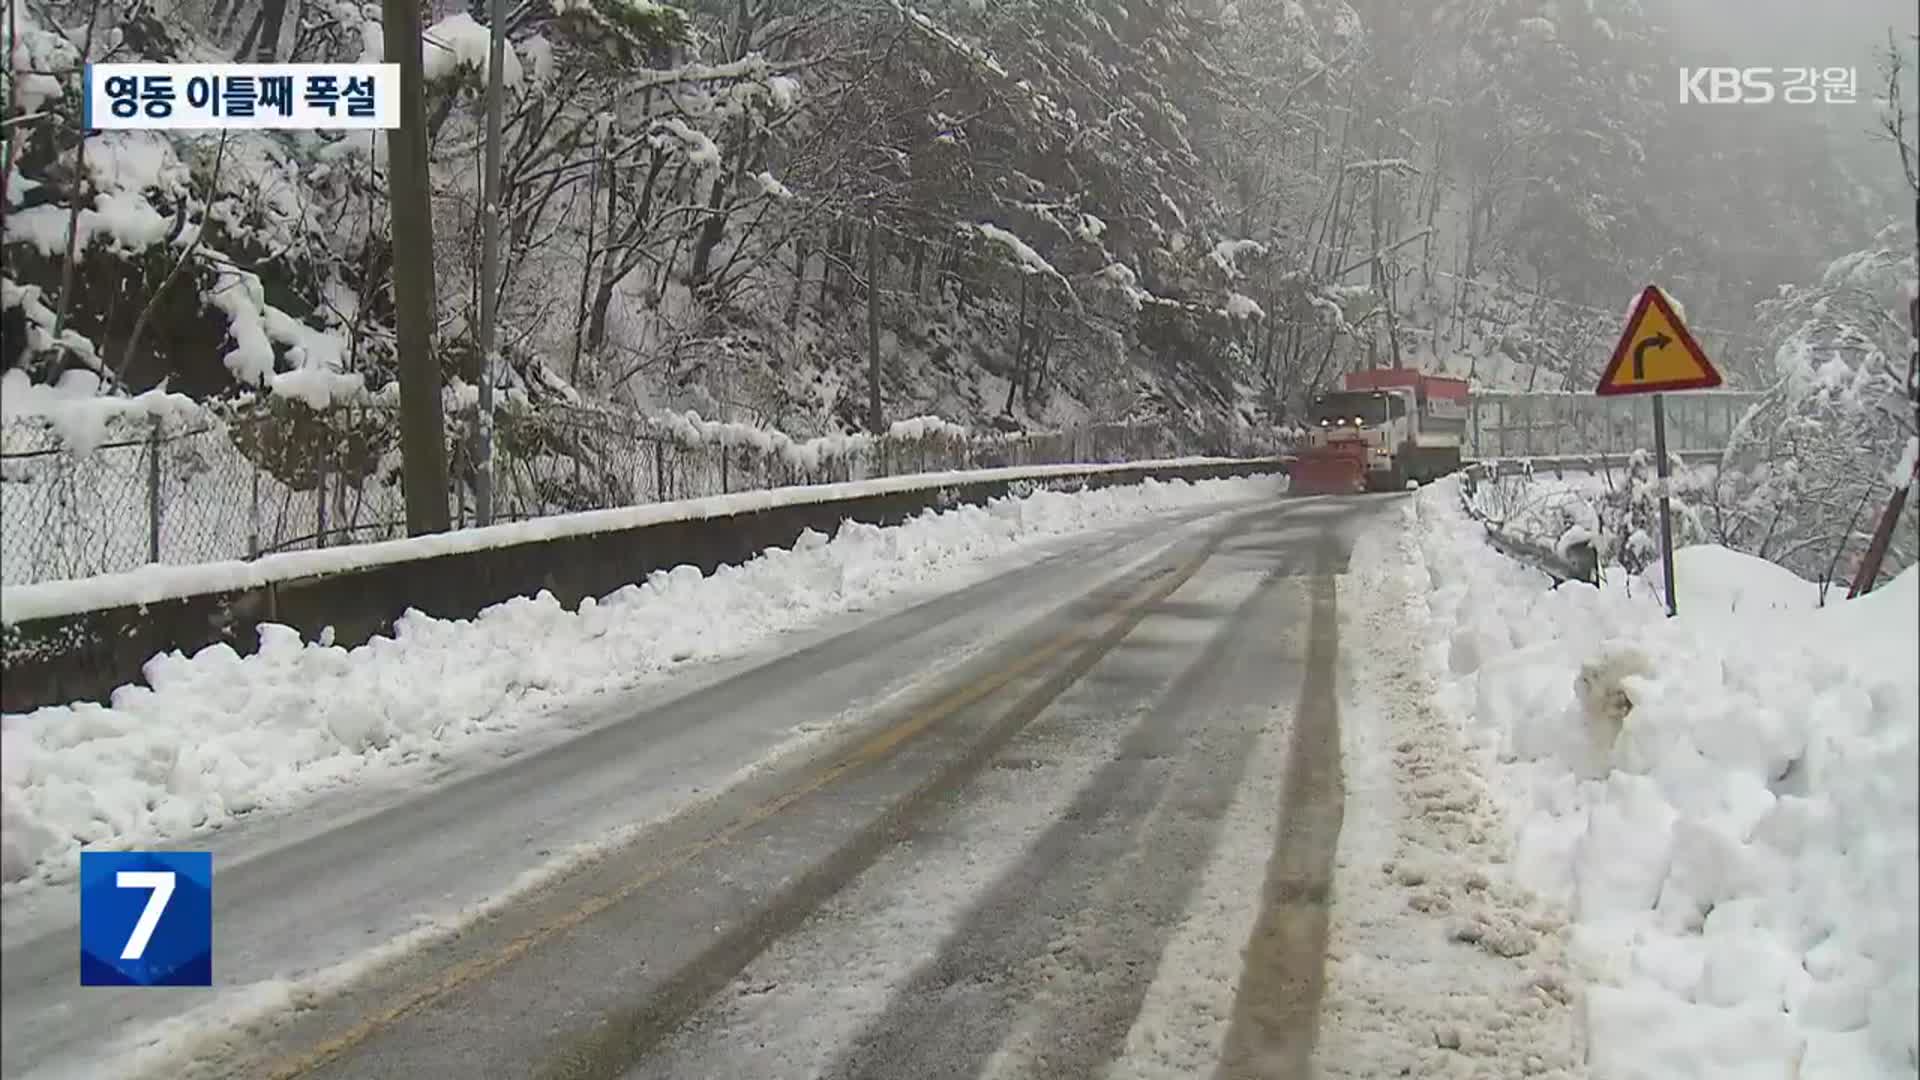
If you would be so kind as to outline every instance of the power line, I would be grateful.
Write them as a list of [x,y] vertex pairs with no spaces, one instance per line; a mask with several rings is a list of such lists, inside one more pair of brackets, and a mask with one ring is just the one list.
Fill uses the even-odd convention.
[[[1611,310],[1580,304],[1513,286],[1491,284],[1445,271],[1420,271],[1432,277],[1443,277],[1500,292],[1538,299],[1553,305],[1617,319],[1624,321],[1627,309]],[[1689,329],[1726,337],[1763,343],[1765,339],[1748,331],[1739,331],[1689,322]]]

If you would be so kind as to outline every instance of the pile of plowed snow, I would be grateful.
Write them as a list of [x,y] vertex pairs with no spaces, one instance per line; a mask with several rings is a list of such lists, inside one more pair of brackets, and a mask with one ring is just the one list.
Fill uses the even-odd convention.
[[1576,960],[1589,984],[1584,995],[1589,1060],[1595,1080],[1750,1078],[1853,1080],[1916,1076],[1916,1015],[1920,1010],[1920,667],[1920,578],[1912,568],[1867,596],[1850,602],[1768,563],[1716,547],[1676,552],[1679,618],[1666,619],[1656,582],[1617,574],[1602,587],[1561,586],[1486,547],[1482,529],[1462,512],[1455,485],[1427,489],[1408,510],[1432,587],[1428,603],[1430,662],[1445,686],[1446,706],[1470,732],[1516,831],[1510,869],[1520,882],[1568,908]]

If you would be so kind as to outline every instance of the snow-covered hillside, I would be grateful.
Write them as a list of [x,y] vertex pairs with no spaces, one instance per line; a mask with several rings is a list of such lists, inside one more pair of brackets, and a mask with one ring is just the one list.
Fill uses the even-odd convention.
[[[1776,334],[1751,328],[1752,307],[1783,283],[1816,281],[1822,260],[1861,250],[1906,209],[1890,155],[1793,113],[1756,132],[1734,115],[1715,126],[1638,90],[1670,72],[1658,20],[1623,0],[1553,11],[1446,0],[1412,20],[1399,8],[1332,0],[1004,5],[938,0],[919,5],[592,1],[517,8],[507,41],[500,381],[532,400],[680,411],[815,437],[927,413],[972,426],[1042,427],[1143,419],[1193,437],[1241,423],[1285,423],[1342,369],[1389,362],[1471,373],[1488,387],[1584,386],[1623,300],[1652,275],[1691,303],[1696,328],[1738,379],[1763,379]],[[315,404],[380,392],[396,374],[392,269],[430,261],[437,289],[438,368],[469,388],[481,378],[476,342],[482,77],[488,29],[464,5],[431,4],[423,37],[434,244],[430,252],[392,249],[384,138],[309,133],[104,132],[78,139],[80,65],[145,59],[374,60],[384,51],[378,5],[199,0],[122,9],[62,0],[19,8],[10,32],[4,363],[46,383],[83,368],[109,393],[168,386],[199,399],[266,390]],[[1726,167],[1788,149],[1821,163],[1785,199],[1769,169]],[[1768,220],[1766,236],[1724,226]]]
[[[748,422],[804,437],[869,426],[871,380],[887,419],[926,414],[977,425],[999,416],[1014,429],[1152,417],[1190,433],[1237,416],[1240,374],[1221,349],[1248,319],[1188,242],[1220,227],[1192,146],[1145,147],[1158,131],[1090,124],[1085,70],[1138,85],[1143,107],[1176,117],[1193,89],[1174,87],[1162,69],[1201,43],[1206,19],[1182,6],[1118,27],[1009,16],[829,5],[791,19],[764,5],[595,4],[535,6],[517,16],[507,53],[508,224],[502,321],[507,384],[536,401],[598,400]],[[7,184],[6,362],[51,383],[67,368],[90,369],[108,392],[167,384],[197,399],[261,388],[318,406],[375,393],[394,376],[393,309],[383,283],[395,261],[430,255],[438,282],[442,368],[470,384],[480,377],[474,342],[477,109],[488,31],[463,9],[438,5],[423,36],[434,187],[435,251],[393,252],[387,236],[384,139],[299,133],[104,132],[73,145],[82,62],[213,58],[237,48],[257,59],[377,61],[383,41],[376,5],[289,14],[282,0],[120,15],[66,2],[21,12]],[[1168,341],[1155,344],[1096,271],[1131,266]],[[1015,132],[1027,152],[1009,161],[974,153]],[[1078,59],[1047,51],[1066,32],[1086,39]]]

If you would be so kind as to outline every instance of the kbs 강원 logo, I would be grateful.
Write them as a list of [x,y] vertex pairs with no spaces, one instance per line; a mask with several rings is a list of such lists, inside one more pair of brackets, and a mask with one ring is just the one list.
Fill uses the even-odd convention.
[[212,855],[206,852],[81,852],[80,891],[81,985],[94,986],[212,986]]
[[1792,104],[1850,104],[1857,101],[1858,73],[1852,68],[1684,67],[1679,70],[1680,104],[1765,104],[1776,101]]

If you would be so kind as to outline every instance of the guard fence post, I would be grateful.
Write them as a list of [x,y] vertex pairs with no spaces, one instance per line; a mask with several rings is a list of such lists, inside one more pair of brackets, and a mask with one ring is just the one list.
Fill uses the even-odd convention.
[[161,487],[162,472],[161,465],[162,431],[165,419],[155,414],[151,419],[148,444],[147,506],[149,519],[148,558],[149,563],[158,563],[160,559],[160,547],[162,508]]

